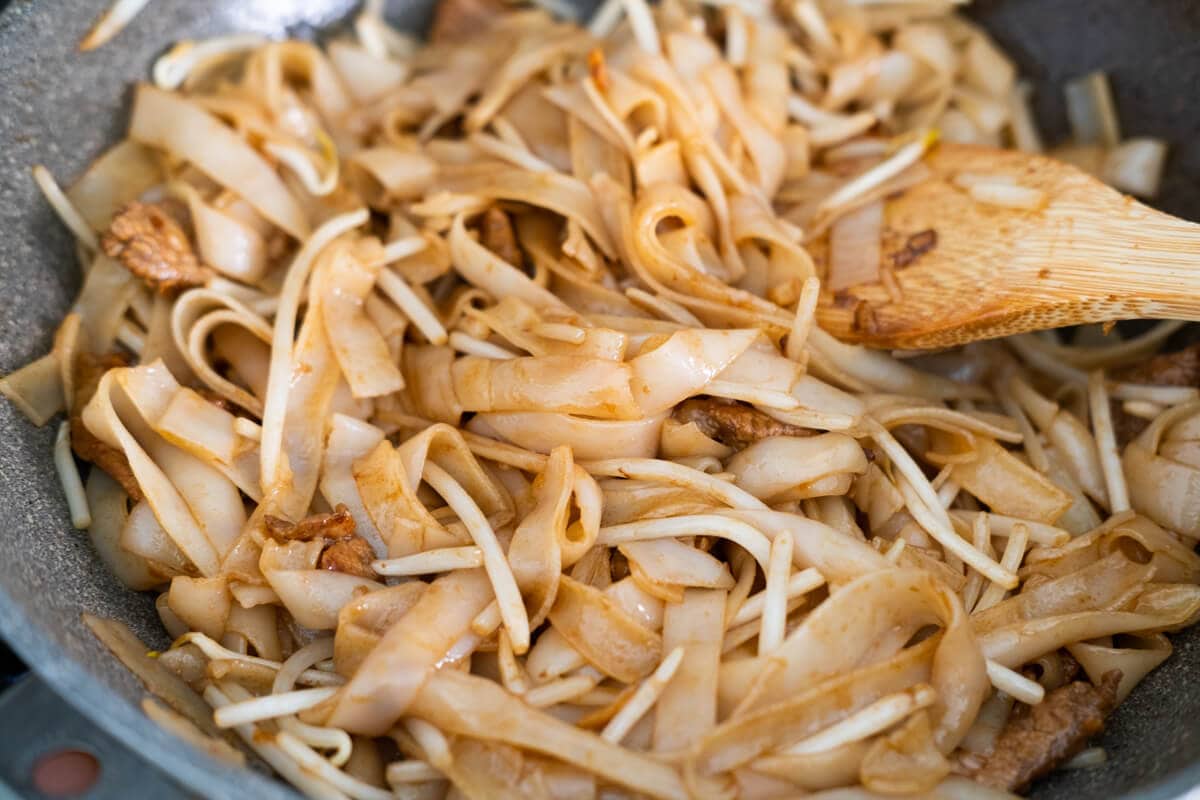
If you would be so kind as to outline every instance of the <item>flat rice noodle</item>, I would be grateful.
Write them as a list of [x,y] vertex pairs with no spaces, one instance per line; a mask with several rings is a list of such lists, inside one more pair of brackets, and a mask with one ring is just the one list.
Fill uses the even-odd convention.
[[322,539],[305,542],[294,541],[282,545],[268,538],[264,543],[259,568],[269,584],[279,597],[282,604],[299,624],[314,630],[332,630],[337,627],[339,609],[361,594],[383,588],[381,583],[349,574],[315,567],[325,543]]
[[205,202],[198,191],[188,184],[180,184],[180,190],[187,201],[199,255],[202,262],[215,268],[224,275],[246,283],[258,283],[262,278],[267,267],[266,252],[266,242],[262,233],[254,227],[236,216]]
[[650,458],[656,454],[660,429],[667,415],[666,411],[637,420],[628,421],[588,419],[571,415],[543,412],[482,413],[475,416],[467,426],[469,430],[496,438],[505,439],[520,447],[540,453],[547,453],[560,444],[569,445],[577,459],[618,458]]
[[265,217],[296,238],[303,240],[309,232],[309,226],[301,207],[272,167],[239,136],[215,117],[188,99],[141,83],[136,92],[129,133],[132,140],[167,151],[177,158],[187,161],[223,187],[241,196]]
[[562,546],[567,539],[571,496],[574,488],[574,464],[570,447],[556,447],[548,458],[546,468],[535,479],[532,489],[535,500],[534,509],[517,525],[507,552],[508,561],[525,602],[531,627],[536,627],[546,618],[555,602],[563,567]]
[[480,131],[504,105],[516,94],[519,89],[553,64],[569,56],[580,52],[590,44],[592,38],[585,32],[566,27],[557,35],[541,31],[532,32],[528,37],[516,44],[514,51],[489,77],[478,100],[467,114],[464,120],[466,131]]
[[416,200],[422,198],[438,177],[438,165],[430,156],[416,149],[403,149],[395,147],[376,147],[357,151],[347,163],[347,179],[372,207],[385,208],[402,201]]
[[334,643],[334,667],[338,673],[348,678],[352,677],[363,662],[391,627],[413,608],[429,586],[421,581],[411,581],[368,593],[347,603],[339,610]]
[[997,628],[980,636],[979,644],[987,658],[1009,668],[1016,668],[1068,644],[1121,634],[1150,634],[1180,629],[1194,623],[1200,615],[1200,587],[1177,584],[1150,584],[1129,611],[1087,611],[1023,621]]
[[627,542],[617,547],[631,563],[635,563],[646,577],[658,583],[678,586],[730,590],[734,585],[734,580],[726,564],[705,552],[675,539],[668,538],[644,541]]
[[812,329],[809,336],[810,369],[820,378],[842,383],[849,389],[865,390],[871,388],[891,393],[937,400],[980,397],[985,395],[980,387],[969,384],[961,384],[934,374],[919,371],[904,364],[886,353],[840,342],[817,326]]
[[995,629],[1023,621],[1088,611],[1120,611],[1141,591],[1154,576],[1154,567],[1131,560],[1123,551],[1117,550],[1108,555],[1076,571],[1054,579],[1041,581],[996,605],[972,615],[972,626],[981,635]]
[[757,172],[757,184],[766,197],[774,196],[783,180],[786,163],[786,155],[777,135],[766,128],[744,103],[737,75],[732,67],[724,63],[715,63],[704,70],[701,77],[709,89],[724,115],[742,141]]
[[[158,521],[150,505],[143,500],[131,508],[119,533],[119,545],[121,550],[144,560],[149,568],[161,582],[176,575],[195,572],[189,561]],[[102,473],[102,470],[93,470],[91,474]]]
[[218,641],[224,634],[232,605],[232,599],[228,589],[227,579],[222,576],[207,578],[193,578],[185,576],[177,576],[172,579],[167,598],[169,608],[189,630],[197,631]]
[[355,521],[355,533],[369,542],[378,558],[387,558],[388,549],[367,510],[355,480],[353,466],[360,459],[366,456],[382,442],[384,436],[382,431],[369,423],[341,414],[334,414],[331,419],[329,434],[322,464],[319,488],[322,495],[330,507],[335,508],[339,505],[345,505]]
[[630,336],[622,332],[606,328],[596,327],[576,328],[583,333],[579,342],[562,341],[538,335],[536,327],[546,321],[536,310],[517,297],[505,297],[489,309],[474,312],[471,316],[484,322],[498,335],[514,345],[534,356],[556,355],[606,359],[612,361],[624,361]]
[[620,746],[528,706],[492,681],[453,670],[443,670],[434,674],[421,690],[412,706],[412,714],[435,725],[441,730],[459,735],[500,742],[547,755],[595,774],[606,782],[622,786],[649,797],[684,800],[688,795],[674,768]]
[[433,765],[448,778],[458,794],[468,800],[551,800],[545,783],[545,778],[536,759],[526,759],[520,750],[506,745],[482,741],[466,737],[453,737],[446,757],[433,760]]
[[1122,460],[1123,470],[1128,482],[1132,507],[1164,527],[1194,539],[1200,538],[1200,471],[1188,464],[1159,454],[1164,438],[1171,428],[1196,414],[1200,404],[1190,403],[1173,408],[1161,414],[1136,438],[1127,445]]
[[575,116],[567,118],[567,135],[570,151],[570,170],[577,179],[586,183],[594,174],[606,174],[627,190],[631,189],[631,175],[629,161],[624,151],[596,133]]
[[323,51],[313,43],[294,40],[270,42],[252,53],[245,68],[246,74],[244,82],[252,92],[257,89],[260,94],[259,100],[277,117],[286,117],[285,99],[288,94],[286,82],[290,79],[307,90],[308,100],[317,108],[327,125],[337,123],[352,107],[353,101]]
[[142,557],[122,547],[121,534],[128,520],[127,496],[119,484],[100,469],[94,468],[89,473],[86,485],[86,495],[92,521],[88,529],[88,535],[103,563],[125,586],[134,591],[145,591],[162,583],[163,577]]
[[685,655],[674,675],[660,695],[655,709],[652,747],[657,752],[681,752],[695,744],[717,721],[718,672],[724,635],[727,592],[721,589],[686,589],[682,602],[665,605],[662,642],[665,653],[683,646]]
[[1117,705],[1123,702],[1141,680],[1169,657],[1173,649],[1167,638],[1160,633],[1145,637],[1128,636],[1129,646],[1113,647],[1085,642],[1079,642],[1067,645],[1067,650],[1080,664],[1094,683],[1100,682],[1102,676],[1114,669],[1121,671],[1121,678],[1116,691],[1115,700]]
[[951,763],[938,749],[933,741],[928,711],[921,709],[895,728],[875,739],[868,748],[860,768],[860,779],[865,788],[891,795],[906,793],[920,796],[934,789],[951,771]]
[[364,507],[387,549],[387,558],[397,558],[440,547],[467,544],[466,539],[450,533],[427,509],[417,496],[400,453],[385,439],[366,455],[353,464],[353,476]]
[[[953,464],[949,478],[998,513],[1050,524],[1055,523],[1074,503],[1068,494],[999,445],[993,439],[977,437],[974,443],[975,460]],[[935,448],[942,453],[963,452],[959,438],[935,431],[932,438]]]
[[468,235],[461,215],[455,218],[449,237],[451,256],[455,268],[464,280],[498,298],[514,296],[524,301],[539,311],[553,311],[568,316],[573,314],[572,310],[552,293],[537,284],[515,267],[507,263]]
[[[685,762],[685,775],[711,775],[729,771],[754,760],[765,753],[777,751],[817,733],[882,698],[921,683],[928,683],[936,672],[949,674],[948,663],[953,660],[942,654],[946,632],[940,632],[915,645],[902,649],[871,664],[855,666],[824,678],[774,703],[727,720],[703,734]],[[985,669],[980,659],[979,670]]]
[[781,532],[790,531],[793,541],[793,562],[798,569],[815,568],[832,584],[846,583],[870,573],[893,568],[893,564],[866,542],[848,536],[823,523],[788,513],[768,510],[739,510],[721,510],[719,514],[751,525],[772,541]]
[[700,393],[707,384],[742,356],[761,335],[758,330],[743,330],[723,331],[703,329],[685,329],[672,334],[665,342],[650,352],[637,356],[631,363],[634,375],[631,382],[635,397],[645,415],[651,415],[666,411],[688,397]]
[[404,388],[404,380],[379,330],[365,312],[364,303],[373,288],[379,267],[371,265],[354,253],[342,250],[320,266],[312,278],[321,297],[320,308],[326,337],[342,374],[349,385],[352,395],[357,399],[387,395]]
[[553,628],[561,635],[597,669],[625,683],[631,683],[649,674],[662,659],[663,645],[661,637],[639,624],[603,593],[563,575],[559,582],[557,595],[548,617]]
[[444,174],[439,180],[439,187],[448,191],[471,195],[488,201],[505,200],[526,203],[534,207],[546,209],[576,222],[607,257],[614,257],[616,252],[594,197],[587,185],[572,177],[556,173],[533,173],[518,168],[489,166],[464,170],[457,174]]
[[571,164],[570,144],[564,132],[569,120],[560,109],[544,98],[545,85],[538,81],[530,81],[517,90],[499,113],[515,130],[534,155],[562,171],[569,171]]
[[290,375],[282,428],[282,452],[285,456],[273,483],[263,486],[265,501],[274,514],[294,520],[303,518],[316,491],[326,438],[326,427],[340,375],[322,318],[322,300],[316,290],[319,281],[314,281],[310,287],[308,310],[297,337],[289,367]]
[[1172,583],[1200,583],[1200,558],[1186,542],[1182,542],[1145,517],[1128,514],[1121,517],[1115,517],[1089,533],[1076,537],[1061,547],[1039,547],[1028,552],[1021,574],[1023,579],[1039,576],[1055,578],[1072,573],[1118,550],[1124,552],[1129,558],[1141,562],[1147,552],[1156,580]]
[[854,741],[828,750],[811,753],[783,753],[765,756],[754,761],[749,767],[738,771],[739,775],[750,770],[755,774],[769,775],[786,783],[785,792],[794,791],[798,787],[808,791],[816,791],[858,783],[859,770],[869,745],[864,741]]
[[65,398],[60,360],[56,354],[51,352],[0,379],[0,393],[11,402],[35,425],[40,427],[65,408]]
[[[750,709],[760,708],[789,696],[824,678],[893,656],[918,631],[927,625],[940,625],[943,630],[929,683],[938,691],[938,700],[932,708],[937,746],[944,753],[950,752],[965,734],[990,686],[981,650],[957,595],[926,571],[895,569],[870,573],[843,586],[811,613],[769,657],[783,662],[783,668],[765,673],[754,689]],[[722,684],[725,670],[743,662],[733,662],[722,669]]]
[[406,63],[377,55],[362,47],[340,40],[329,42],[327,52],[330,60],[342,81],[359,104],[366,104],[383,96],[400,86],[409,77],[409,68]]
[[657,184],[646,188],[640,192],[630,217],[629,248],[633,265],[642,264],[646,273],[638,272],[644,278],[648,275],[680,293],[682,297],[671,297],[704,318],[704,307],[691,301],[697,298],[712,301],[748,314],[749,319],[759,313],[764,323],[778,320],[781,326],[788,324],[783,322],[784,312],[777,306],[752,294],[729,286],[716,278],[697,271],[677,258],[660,240],[658,232],[661,222],[677,219],[685,227],[696,227],[708,235],[713,225],[708,207],[702,200],[686,189],[668,184]]
[[457,359],[452,368],[456,396],[465,411],[492,412],[538,411],[573,414],[603,419],[634,420],[644,416],[631,387],[638,371],[623,363],[605,359],[562,355],[500,360],[468,355]]
[[[210,389],[235,404],[261,417],[263,410],[262,397],[265,393],[265,369],[262,381],[251,381],[236,368],[255,362],[261,355],[263,364],[268,361],[272,334],[270,325],[259,315],[235,298],[207,288],[195,288],[182,293],[173,304],[171,319],[172,336],[176,347],[195,376]],[[241,359],[233,366],[252,391],[233,383],[217,372],[209,362],[208,340],[211,334],[216,355],[223,356],[222,342],[235,345]],[[236,334],[225,327],[237,328]]]
[[451,369],[457,353],[451,347],[442,345],[414,345],[410,343],[402,352],[403,372],[406,384],[406,399],[418,416],[427,419],[454,425],[458,424],[463,412],[454,391]]
[[101,253],[96,255],[84,279],[82,288],[70,311],[80,315],[85,340],[91,352],[100,353],[111,352],[127,309],[140,284],[121,264]]
[[139,143],[126,139],[111,147],[89,165],[87,169],[66,193],[74,208],[93,230],[100,231],[106,229],[117,211],[126,204],[137,199],[147,190],[161,182],[162,172],[153,151]]
[[[336,695],[324,724],[358,734],[378,736],[389,730],[401,716],[405,715],[430,676],[442,667],[448,652],[462,637],[469,634],[471,622],[493,599],[492,587],[483,569],[455,570],[433,581],[413,606],[384,633],[383,637],[360,665],[348,684]],[[447,669],[446,674],[457,673]]]
[[734,475],[736,484],[760,499],[768,502],[795,499],[791,495],[798,487],[835,476],[860,474],[866,470],[868,462],[861,446],[851,437],[837,433],[827,433],[809,437],[777,436],[759,440],[734,455],[726,465],[726,469]]

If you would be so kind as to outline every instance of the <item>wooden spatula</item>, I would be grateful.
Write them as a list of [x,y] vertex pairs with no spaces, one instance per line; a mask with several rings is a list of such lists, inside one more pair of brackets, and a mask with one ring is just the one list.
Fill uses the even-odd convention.
[[[839,338],[882,348],[937,348],[1003,335],[1075,324],[1134,318],[1200,319],[1200,226],[1150,209],[1071,166],[1047,157],[967,145],[940,144],[926,158],[932,178],[886,201],[882,264],[893,270],[901,292],[895,298],[879,283],[856,285],[837,293],[824,292],[818,314],[822,326]],[[1035,211],[979,203],[955,182],[961,175],[1009,176],[1017,185],[1042,191],[1045,203]]]

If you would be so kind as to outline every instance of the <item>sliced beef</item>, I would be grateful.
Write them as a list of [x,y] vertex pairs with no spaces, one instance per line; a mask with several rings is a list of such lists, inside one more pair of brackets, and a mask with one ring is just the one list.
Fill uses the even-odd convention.
[[1036,779],[1049,773],[1082,750],[1090,739],[1103,729],[1105,719],[1115,705],[1115,697],[1121,674],[1118,669],[1103,674],[1099,687],[1085,681],[1074,681],[1048,693],[1040,704],[1029,707],[1027,713],[1014,714],[1000,734],[993,751],[972,769],[972,777],[981,783],[1006,790],[1020,792],[1026,788]]
[[308,541],[319,537],[333,541],[346,539],[355,536],[355,521],[344,504],[338,504],[334,512],[312,515],[296,523],[270,515],[265,515],[264,522],[267,533],[277,540],[284,541]]
[[133,201],[121,209],[114,217],[107,231],[102,234],[100,244],[105,254],[118,261],[152,288],[164,292],[183,287],[201,285],[210,277],[210,271],[200,264],[182,227],[159,206]]
[[678,405],[673,414],[674,419],[682,423],[693,422],[704,435],[728,446],[739,450],[761,439],[776,436],[810,436],[814,434],[812,430],[780,421],[749,405],[740,402],[714,398],[692,398]]

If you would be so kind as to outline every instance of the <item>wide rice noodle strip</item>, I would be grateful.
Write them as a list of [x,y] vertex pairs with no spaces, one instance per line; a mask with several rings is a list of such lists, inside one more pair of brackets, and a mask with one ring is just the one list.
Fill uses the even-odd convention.
[[281,602],[297,623],[313,630],[332,630],[336,628],[340,609],[361,594],[384,588],[379,582],[345,573],[317,568],[317,561],[326,543],[320,538],[305,542],[297,541],[280,544],[271,539],[264,541],[259,567],[268,583],[279,597]]
[[845,583],[869,573],[893,568],[890,561],[866,542],[850,537],[823,523],[788,513],[770,510],[736,510],[720,512],[723,516],[738,520],[752,526],[771,541],[781,532],[786,531],[792,533],[793,549],[793,561],[798,568],[815,568],[828,581],[835,584]]
[[1113,669],[1120,670],[1122,676],[1116,692],[1116,704],[1122,703],[1133,689],[1143,678],[1171,655],[1173,648],[1167,638],[1160,633],[1145,637],[1135,637],[1136,646],[1124,647],[1109,647],[1093,643],[1083,642],[1067,645],[1067,650],[1080,664],[1093,682],[1098,682],[1104,674]]
[[521,88],[537,75],[565,57],[578,52],[589,45],[591,38],[584,32],[566,27],[565,32],[555,35],[542,31],[535,31],[517,44],[514,52],[488,79],[479,98],[464,119],[466,129],[471,132],[481,130]]
[[638,356],[631,361],[633,372],[632,386],[636,400],[646,415],[656,414],[669,409],[688,397],[702,392],[704,387],[746,352],[762,334],[757,330],[731,330],[685,329],[672,334],[668,340],[650,352]]
[[294,101],[289,100],[288,79],[293,78],[307,89],[309,97],[327,124],[337,123],[353,107],[353,101],[339,79],[336,71],[320,48],[309,42],[291,40],[279,42],[271,42],[253,52],[245,67],[244,85],[250,91],[258,94],[258,98],[276,117],[285,117]]
[[196,240],[198,253],[202,262],[215,268],[226,276],[247,283],[259,283],[267,267],[267,246],[263,234],[252,225],[206,202],[198,191],[189,184],[180,182],[170,186],[168,190],[180,194],[187,203]]
[[596,589],[564,576],[559,581],[557,597],[549,613],[550,625],[590,663],[602,672],[625,683],[632,683],[649,674],[658,665],[663,653],[662,639],[623,611],[613,599]]
[[428,464],[435,464],[451,475],[465,490],[486,516],[505,515],[511,519],[513,509],[508,495],[479,464],[459,431],[445,423],[430,426],[406,441],[397,450],[404,469],[405,480],[409,488],[416,493]]
[[[224,557],[240,536],[246,517],[238,489],[225,473],[233,471],[238,443],[232,415],[202,399],[191,390],[179,386],[160,360],[151,364],[122,370],[117,380],[143,422],[131,418],[128,424],[157,464],[183,496],[220,557]],[[138,429],[144,424],[150,429],[144,432]]]
[[[939,632],[915,645],[883,656],[873,663],[853,667],[820,679],[779,701],[726,720],[703,735],[685,763],[685,775],[689,778],[725,772],[752,761],[763,754],[779,750],[814,735],[883,697],[930,681],[934,666],[940,659],[945,633]],[[985,670],[984,662],[980,659],[979,670]]]
[[99,468],[90,470],[86,484],[86,497],[91,516],[91,524],[87,527],[89,537],[102,561],[125,586],[134,591],[146,591],[162,584],[163,578],[145,558],[124,548],[121,543],[121,535],[129,516],[127,496],[119,484]]
[[1200,403],[1193,402],[1172,408],[1160,414],[1140,435],[1127,445],[1122,460],[1123,471],[1128,481],[1130,499],[1134,508],[1165,527],[1193,539],[1200,538],[1200,471],[1190,464],[1159,454],[1160,448],[1173,427],[1200,414]]
[[353,465],[377,447],[384,437],[383,432],[374,426],[350,416],[335,413],[332,417],[321,469],[319,490],[331,508],[344,503],[355,521],[355,533],[370,543],[377,558],[387,558],[388,549],[365,506],[354,478]]
[[1119,548],[1109,554],[1079,569],[1057,578],[1040,581],[1017,594],[985,610],[974,613],[971,620],[974,629],[981,634],[1012,624],[1041,618],[1088,611],[1117,610],[1134,595],[1140,593],[1154,576],[1154,567],[1150,564],[1140,564],[1132,560]]
[[51,352],[0,379],[0,393],[11,402],[35,425],[40,427],[65,408],[65,399],[60,360],[56,354]]
[[807,495],[806,485],[833,477],[855,475],[865,471],[868,463],[861,446],[851,437],[835,432],[809,437],[778,436],[759,440],[734,455],[726,465],[726,469],[734,475],[737,485],[762,500],[779,502]]
[[[999,445],[994,439],[977,437],[973,444],[974,460],[952,464],[950,479],[998,513],[1048,524],[1056,522],[1073,504],[1070,495]],[[960,444],[961,438],[936,432],[933,437],[934,446],[942,453],[967,452]]]
[[702,79],[712,94],[727,120],[733,127],[745,146],[758,174],[758,185],[766,197],[773,197],[782,182],[786,166],[786,153],[776,134],[769,131],[744,103],[737,75],[729,65],[717,62],[707,67],[702,74]]
[[395,147],[374,147],[357,151],[347,164],[347,179],[369,205],[378,208],[385,208],[397,202],[419,200],[436,180],[438,165],[429,155],[414,149],[403,149]]
[[107,228],[116,212],[125,204],[136,199],[162,180],[161,169],[152,150],[134,141],[126,139],[111,148],[90,164],[82,176],[67,190],[66,195],[80,215],[92,229],[101,230]]
[[403,389],[404,379],[376,325],[369,319],[364,309],[365,300],[372,290],[379,268],[368,264],[354,252],[347,248],[338,250],[336,255],[321,265],[314,276],[314,289],[320,298],[320,310],[324,324],[325,335],[353,396],[357,399],[387,395]]
[[324,724],[357,734],[378,736],[390,729],[398,719],[410,711],[409,707],[433,671],[441,667],[448,652],[461,638],[469,633],[472,620],[493,600],[493,592],[484,569],[454,571],[435,580],[406,614],[389,628],[333,702],[331,712]]
[[565,355],[517,358],[501,360],[468,355],[453,362],[452,373],[456,396],[464,411],[499,412],[540,411],[577,414],[604,419],[633,420],[643,417],[632,383],[636,373],[627,364],[607,359]]
[[652,740],[653,749],[660,752],[677,752],[687,749],[713,727],[717,720],[717,693],[721,649],[725,631],[725,607],[727,592],[721,589],[686,589],[682,602],[667,604],[664,611],[662,643],[665,651],[684,648],[684,658],[673,679],[662,692],[656,707]]
[[556,173],[535,173],[506,166],[501,167],[470,168],[457,174],[445,174],[439,180],[439,187],[448,191],[469,195],[489,201],[500,200],[515,201],[546,209],[576,222],[607,257],[614,257],[616,252],[592,193],[585,184],[572,177]]
[[564,446],[553,449],[548,459],[545,470],[535,478],[533,489],[535,499],[533,509],[517,526],[507,552],[507,558],[514,577],[524,598],[531,626],[536,627],[544,620],[555,600],[563,568],[562,547],[567,538],[571,495],[575,485],[574,465],[570,448]]
[[[938,701],[933,708],[937,745],[946,754],[956,746],[972,722],[990,686],[981,649],[957,595],[926,571],[898,569],[871,573],[844,586],[809,615],[769,657],[784,662],[781,670],[762,672],[751,708],[759,708],[791,696],[824,678],[891,657],[900,650],[917,631],[929,624],[943,627],[929,682],[938,692]],[[871,615],[860,614],[863,608],[873,609]]]
[[[670,184],[660,183],[643,189],[639,194],[630,219],[630,253],[654,278],[690,299],[697,298],[715,301],[742,311],[761,314],[765,320],[785,329],[790,327],[790,317],[777,306],[750,293],[729,286],[715,277],[698,271],[678,258],[659,238],[659,225],[668,220],[678,220],[686,228],[696,228],[707,236],[712,229],[713,222],[707,205],[687,189]],[[702,308],[684,300],[672,297],[698,313],[703,317]]]
[[[225,378],[209,363],[208,338],[218,328],[226,325],[235,326],[262,343],[261,351],[265,361],[271,340],[271,326],[256,313],[235,298],[207,288],[195,288],[181,294],[174,303],[171,314],[171,330],[175,345],[190,369],[208,388],[237,405],[256,415],[263,414],[262,400],[253,393]],[[253,340],[248,340],[242,349],[243,353],[253,347]]]
[[94,353],[104,353],[112,350],[118,331],[125,319],[125,312],[141,284],[122,265],[102,254],[97,254],[84,279],[84,284],[71,310],[80,315],[88,348]]
[[1141,549],[1149,553],[1155,579],[1165,583],[1200,583],[1200,556],[1195,553],[1189,543],[1162,529],[1147,518],[1128,513],[1110,519],[1093,531],[1076,537],[1060,547],[1034,549],[1027,554],[1023,574],[1027,577],[1037,576],[1060,577],[1075,571],[1107,555],[1115,548],[1119,549],[1133,544],[1135,553]]
[[498,298],[515,296],[540,311],[552,311],[571,316],[574,312],[552,293],[537,284],[515,267],[504,261],[467,234],[463,218],[460,214],[454,221],[449,236],[451,257],[455,268],[464,280]]
[[660,430],[668,411],[638,420],[599,420],[548,412],[481,413],[475,416],[468,425],[468,429],[492,438],[501,438],[527,450],[546,454],[560,444],[569,445],[577,459],[592,459],[616,457],[635,458],[652,458],[657,451]]
[[367,221],[369,215],[364,208],[331,218],[309,237],[289,267],[280,292],[273,330],[267,396],[264,403],[261,455],[262,459],[261,471],[264,493],[269,492],[282,478],[285,418],[288,411],[290,388],[296,366],[293,362],[293,339],[303,289],[314,263],[325,248],[339,236]]
[[986,657],[1006,667],[1015,668],[1068,644],[1127,633],[1145,634],[1176,630],[1195,623],[1200,614],[1200,587],[1178,584],[1151,584],[1133,605],[1131,611],[1087,611],[1018,622],[980,635],[979,644]]
[[238,194],[265,217],[298,239],[303,240],[308,236],[309,226],[303,210],[273,168],[239,136],[215,117],[192,102],[178,95],[142,83],[136,93],[129,131],[130,139],[165,150],[173,156],[187,161],[225,188]]
[[516,747],[541,753],[596,774],[607,782],[623,786],[650,797],[683,800],[688,796],[674,768],[615,744],[528,706],[490,680],[451,670],[440,670],[425,684],[411,707],[412,714],[450,733],[492,741],[501,741]]
[[106,444],[123,452],[143,494],[163,528],[179,548],[204,576],[214,576],[219,570],[219,554],[184,499],[168,477],[126,427],[114,406],[113,392],[117,391],[120,377],[128,369],[114,369],[106,373],[101,380],[95,394],[83,411],[83,422],[91,432]]
[[619,546],[620,552],[648,578],[658,583],[676,586],[728,589],[734,588],[734,580],[726,564],[706,552],[675,539],[663,539],[629,542]]

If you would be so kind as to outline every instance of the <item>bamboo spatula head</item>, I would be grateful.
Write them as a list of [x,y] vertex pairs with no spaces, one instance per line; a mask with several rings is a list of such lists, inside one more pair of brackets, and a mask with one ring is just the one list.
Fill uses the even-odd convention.
[[[1048,157],[967,145],[941,144],[925,158],[931,178],[885,201],[882,265],[893,272],[900,291],[889,293],[881,283],[860,284],[836,293],[824,291],[817,314],[823,327],[843,340],[884,348],[937,348],[1005,335],[1068,325],[1133,318],[1200,318],[1200,226],[1154,211],[1071,166]],[[1006,176],[1018,185],[1042,192],[1043,203],[1037,209],[1017,209],[978,202],[955,182],[962,175]]]

